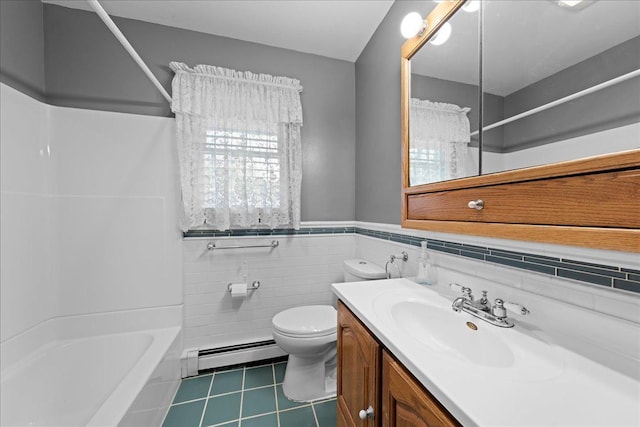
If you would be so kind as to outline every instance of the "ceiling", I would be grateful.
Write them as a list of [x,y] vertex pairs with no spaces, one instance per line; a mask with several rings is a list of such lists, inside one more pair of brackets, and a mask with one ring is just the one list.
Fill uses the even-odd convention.
[[[349,61],[355,62],[395,0],[127,0],[100,0],[100,4],[111,15],[139,20],[222,36]],[[41,0],[44,2],[77,9],[92,10],[84,0]]]

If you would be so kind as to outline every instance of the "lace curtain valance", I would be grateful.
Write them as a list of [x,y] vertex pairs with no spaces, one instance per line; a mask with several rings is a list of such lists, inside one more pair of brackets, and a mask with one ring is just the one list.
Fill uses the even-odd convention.
[[467,114],[471,108],[457,106],[457,105],[413,98],[410,101],[410,157],[412,157],[410,172],[410,182],[431,182],[467,176],[467,160],[469,156],[468,144],[470,140],[470,126]]
[[265,227],[288,227],[299,228],[300,218],[301,156],[300,129],[302,125],[301,86],[298,80],[248,72],[242,72],[215,66],[199,65],[191,68],[184,64],[173,62],[169,65],[175,74],[172,84],[173,93],[172,110],[176,116],[178,155],[180,163],[181,186],[184,209],[183,230],[205,227],[226,230],[232,228]]

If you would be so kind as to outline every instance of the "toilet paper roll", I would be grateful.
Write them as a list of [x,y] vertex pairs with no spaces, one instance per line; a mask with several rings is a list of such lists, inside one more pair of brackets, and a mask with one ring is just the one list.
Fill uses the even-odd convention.
[[245,283],[232,283],[230,288],[231,290],[231,297],[234,299],[239,299],[246,298],[248,292],[247,291],[247,284]]

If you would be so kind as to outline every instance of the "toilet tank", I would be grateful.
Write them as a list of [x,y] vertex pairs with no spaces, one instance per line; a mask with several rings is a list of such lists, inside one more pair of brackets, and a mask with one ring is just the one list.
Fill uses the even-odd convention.
[[348,282],[370,280],[382,279],[386,278],[385,270],[381,267],[364,259],[349,259],[344,261],[344,281]]

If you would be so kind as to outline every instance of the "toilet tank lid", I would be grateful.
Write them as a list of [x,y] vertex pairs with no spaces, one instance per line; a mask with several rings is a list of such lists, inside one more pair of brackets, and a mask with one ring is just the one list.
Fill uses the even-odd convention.
[[311,337],[335,333],[337,326],[337,311],[333,306],[325,305],[309,305],[291,308],[283,311],[275,315],[272,320],[272,326],[277,330],[288,335]]
[[381,267],[367,260],[363,259],[348,259],[344,261],[344,270],[358,277],[365,279],[381,279],[386,278],[386,274],[385,270]]

